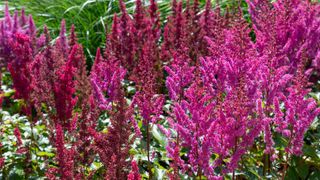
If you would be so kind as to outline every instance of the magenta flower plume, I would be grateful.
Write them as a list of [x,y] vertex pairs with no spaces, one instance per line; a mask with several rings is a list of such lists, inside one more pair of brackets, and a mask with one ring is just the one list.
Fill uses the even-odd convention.
[[119,26],[120,34],[119,39],[121,43],[120,50],[121,55],[117,57],[121,62],[124,67],[130,71],[131,71],[132,67],[134,64],[134,54],[135,50],[134,39],[133,41],[134,37],[133,31],[134,33],[134,27],[132,21],[127,12],[125,4],[122,0],[120,0],[120,7],[122,14],[120,18]]
[[2,156],[0,159],[0,168],[1,170],[4,166],[5,164],[5,160]]
[[19,11],[15,11],[14,14],[13,21],[13,25],[12,32],[13,34],[17,32],[19,28],[18,12]]
[[8,3],[6,3],[5,6],[4,14],[4,18],[5,26],[4,25],[5,30],[11,30],[12,28],[12,19],[9,9]]
[[[95,70],[99,70],[100,74],[96,74],[96,72],[92,72],[91,77],[91,82],[93,89],[93,94],[99,106],[102,110],[110,110],[112,107],[112,102],[116,100],[118,100],[117,99],[119,95],[119,90],[121,86],[121,82],[125,76],[126,72],[123,68],[121,68],[117,62],[113,60],[109,60],[108,62],[101,62],[96,66]],[[102,92],[104,92],[104,91],[108,93],[108,98],[105,98]]]
[[90,98],[88,97],[92,94],[91,93],[92,88],[91,87],[90,82],[87,71],[86,60],[82,46],[78,44],[75,44],[72,48],[68,58],[72,58],[73,67],[75,68],[75,82],[76,80],[75,87],[78,100],[78,104],[82,104]]
[[96,74],[100,74],[99,65],[101,61],[102,63],[102,59],[103,60],[101,56],[101,51],[99,47],[96,52],[96,54],[93,66],[92,67],[91,72]]
[[30,37],[30,38],[34,39],[36,36],[36,28],[32,15],[29,15],[28,24],[28,28],[27,33]]
[[[134,138],[129,138],[131,131],[130,129],[133,116],[133,107],[126,104],[121,84],[126,72],[123,68],[121,68],[116,60],[109,59],[108,61],[98,62],[95,67],[94,71],[91,74],[91,82],[93,89],[93,96],[98,106],[102,111],[106,111],[110,117],[111,126],[108,127],[108,133],[106,134],[97,132],[93,129],[90,130],[95,142],[95,149],[107,170],[105,175],[107,179],[126,178],[128,174],[126,170],[131,168],[126,160],[129,155],[129,151]],[[100,71],[100,75],[96,73]]]
[[26,35],[18,33],[16,33],[9,43],[10,47],[12,50],[13,55],[8,66],[8,68],[12,76],[14,89],[16,90],[16,95],[15,93],[16,98],[21,98],[25,100],[29,100],[30,94],[32,89],[31,88],[31,81],[29,65],[33,61],[31,45],[30,38]]
[[131,161],[131,165],[132,169],[128,176],[128,180],[141,180],[141,175],[140,175],[138,166],[136,162],[137,161],[132,160],[134,161]]
[[162,110],[164,103],[164,97],[160,95],[156,95],[150,96],[150,94],[145,94],[142,92],[137,92],[134,97],[133,103],[138,105],[139,109],[139,111],[143,119],[144,124],[146,125],[150,123],[152,123],[156,124],[159,119],[160,119],[160,115],[162,115]]
[[45,26],[43,36],[45,37],[44,50],[37,54],[34,59],[33,63],[31,65],[32,84],[31,85],[33,90],[32,99],[34,100],[35,106],[38,112],[41,112],[42,104],[46,104],[47,107],[55,107],[54,90],[55,82],[57,82],[58,76],[57,71],[61,70],[64,62],[58,61],[61,59],[56,58],[58,53],[50,44],[51,39],[48,30]]
[[17,126],[14,130],[14,134],[17,140],[17,145],[18,147],[22,145],[22,140],[20,131],[18,127]]
[[23,7],[21,10],[21,15],[20,20],[21,26],[25,26],[27,22],[27,18],[25,13],[25,9]]
[[56,44],[58,49],[58,50],[62,52],[63,56],[65,59],[65,61],[67,61],[69,49],[68,41],[66,35],[66,24],[65,20],[62,20],[61,23],[60,32],[59,37]]
[[56,127],[56,139],[55,137],[56,142],[55,147],[56,145],[57,153],[57,159],[59,167],[58,168],[58,174],[60,175],[61,179],[69,179],[73,177],[74,175],[74,171],[73,173],[74,168],[73,159],[74,152],[73,149],[68,150],[65,146],[64,137],[63,127],[59,124],[57,124]]
[[69,47],[73,47],[76,43],[77,45],[77,34],[76,36],[75,27],[73,23],[70,30],[70,34]]
[[[319,32],[318,30],[320,22],[316,15],[319,14],[319,7],[316,3],[312,3],[308,1],[277,1],[273,3],[263,0],[255,1],[247,0],[249,6],[249,10],[253,23],[257,40],[257,44],[259,52],[265,51],[269,51],[276,58],[282,58],[283,60],[274,63],[281,63],[281,65],[290,65],[290,72],[296,71],[301,60],[305,55],[309,62],[315,59],[318,50],[319,42]],[[287,57],[287,60],[283,59]]]
[[72,116],[72,112],[76,102],[77,102],[77,98],[74,98],[75,88],[75,83],[74,79],[75,69],[73,65],[74,63],[76,52],[72,51],[65,65],[61,67],[61,68],[57,73],[58,78],[54,84],[54,88],[53,92],[54,92],[55,103],[56,113],[57,111],[56,123],[60,123],[63,128],[66,128],[70,130],[71,126],[70,119]]
[[286,151],[291,154],[298,155],[302,154],[302,150],[303,142],[304,135],[308,128],[316,117],[320,114],[320,109],[313,98],[307,98],[307,94],[311,91],[308,88],[308,79],[312,70],[308,70],[304,72],[304,69],[302,65],[300,65],[298,70],[297,75],[293,80],[293,85],[287,88],[289,95],[284,99],[283,99],[286,112],[285,114],[280,112],[279,107],[277,107],[277,113],[278,121],[275,121],[277,126],[277,130],[285,137],[289,139],[289,142]]

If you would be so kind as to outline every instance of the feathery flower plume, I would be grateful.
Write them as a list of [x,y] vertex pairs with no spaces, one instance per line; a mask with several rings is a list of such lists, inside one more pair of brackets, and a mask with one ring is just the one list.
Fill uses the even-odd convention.
[[75,31],[75,27],[73,23],[70,30],[70,34],[69,47],[73,47],[76,43],[77,45],[77,37]]
[[136,161],[132,160],[131,163],[132,170],[131,171],[128,176],[128,180],[141,180],[141,175],[140,177],[139,169],[137,165]]
[[62,20],[61,23],[60,32],[59,37],[56,43],[57,49],[62,52],[63,55],[63,59],[64,57],[65,61],[67,61],[69,49],[68,41],[66,35],[66,24],[65,20]]
[[71,125],[70,120],[72,116],[72,112],[75,105],[78,99],[74,97],[75,91],[75,83],[74,79],[75,69],[74,64],[76,53],[74,49],[69,56],[68,60],[66,63],[57,73],[58,78],[54,84],[54,88],[53,90],[55,102],[56,116],[56,123],[59,123],[62,127],[67,129],[69,130],[71,129]]
[[20,131],[18,127],[17,126],[14,130],[14,134],[17,140],[17,145],[18,147],[22,145],[22,140]]
[[[127,173],[130,168],[129,164],[126,160],[129,155],[129,150],[133,142],[134,138],[130,137],[131,132],[131,125],[133,113],[133,107],[127,105],[121,85],[121,83],[124,78],[126,71],[120,66],[119,61],[112,59],[108,59],[108,61],[96,62],[94,69],[91,73],[91,82],[93,89],[93,96],[99,108],[104,111],[109,115],[111,124],[108,128],[108,134],[97,132],[93,129],[90,130],[95,142],[94,149],[99,155],[100,159],[106,168],[106,173],[105,175],[107,179],[123,179],[127,178]],[[106,93],[107,97],[103,94]],[[101,74],[97,74],[98,71]]]
[[30,69],[29,68],[30,63],[32,63],[33,59],[32,52],[32,48],[30,38],[26,35],[20,33],[16,33],[13,38],[9,41],[9,45],[12,50],[13,55],[8,66],[8,68],[12,76],[14,89],[16,90],[15,97],[17,98],[21,98],[27,101],[28,101],[32,90],[31,85]]
[[64,139],[64,133],[63,128],[60,124],[56,124],[56,139],[55,137],[56,142],[55,146],[56,146],[57,151],[58,171],[57,171],[61,179],[69,179],[74,177],[74,171],[73,173],[74,168],[73,159],[74,154],[74,150],[72,149],[68,150],[67,148],[66,150]]
[[4,25],[5,29],[5,30],[9,30],[9,32],[12,28],[12,19],[9,9],[8,2],[5,3],[4,17],[5,27]]

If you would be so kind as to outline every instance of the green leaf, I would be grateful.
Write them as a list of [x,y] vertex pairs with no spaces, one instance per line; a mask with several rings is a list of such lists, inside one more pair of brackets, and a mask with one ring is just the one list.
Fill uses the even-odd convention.
[[309,179],[312,180],[320,180],[320,171],[319,170],[314,172],[310,175]]
[[11,97],[15,92],[16,91],[12,89],[8,91],[7,91],[2,95],[5,97]]
[[158,179],[164,179],[164,175],[166,174],[166,170],[162,169],[160,169],[156,167],[155,170],[155,175],[157,178]]
[[39,151],[41,152],[37,152],[37,156],[44,157],[53,157],[56,155],[54,153]]
[[165,147],[167,142],[166,143],[166,138],[164,136],[159,130],[157,126],[153,126],[152,130],[152,134],[155,139],[164,147]]
[[316,149],[309,145],[306,145],[306,143],[303,147],[303,151],[304,155],[315,159],[319,159],[318,155],[317,154]]
[[290,167],[289,168],[287,171],[286,175],[285,180],[299,180],[299,177],[297,173],[294,168]]
[[302,179],[306,179],[307,175],[308,177],[309,171],[309,165],[305,164],[305,163],[300,161],[297,165],[296,170],[299,175]]
[[247,170],[258,179],[263,179],[258,173],[257,171],[250,168],[250,169]]

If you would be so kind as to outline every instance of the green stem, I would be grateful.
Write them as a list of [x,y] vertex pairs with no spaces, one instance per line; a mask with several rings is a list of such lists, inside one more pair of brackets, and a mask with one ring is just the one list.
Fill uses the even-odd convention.
[[149,179],[152,179],[152,172],[150,158],[150,138],[149,125],[149,121],[146,128],[147,133],[146,131],[147,135],[147,153],[148,163],[148,167]]

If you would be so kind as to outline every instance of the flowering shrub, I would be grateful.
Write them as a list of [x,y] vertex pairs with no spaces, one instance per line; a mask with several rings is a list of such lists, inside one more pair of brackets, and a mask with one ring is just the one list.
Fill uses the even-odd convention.
[[[119,0],[121,15],[114,14],[111,31],[107,35],[104,53],[98,48],[92,69],[88,73],[83,48],[77,41],[75,27],[71,26],[69,38],[66,31],[66,23],[62,19],[60,34],[53,42],[47,28],[39,35],[31,16],[27,19],[23,10],[12,17],[6,5],[4,18],[0,23],[0,61],[3,77],[2,107],[23,116],[28,128],[19,121],[8,121],[8,112],[1,110],[0,135],[5,134],[0,145],[0,163],[1,177],[7,178],[16,174],[25,178],[45,176],[49,179],[87,179],[104,177],[108,179],[127,179],[158,178],[183,179],[266,178],[292,178],[295,174],[304,179],[315,177],[320,171],[319,156],[309,141],[308,129],[313,127],[320,112],[318,98],[314,97],[318,90],[319,64],[320,11],[319,3],[299,0],[289,1],[247,0],[250,20],[245,19],[244,11],[240,6],[230,9],[221,8],[218,0],[214,6],[207,0],[203,12],[197,0],[184,2],[172,0],[172,12],[164,25],[163,32],[156,1],[151,0],[147,9],[140,0],[136,0],[136,8],[132,16],[128,13],[124,2]],[[12,153],[23,156],[18,160]],[[308,169],[303,168],[298,165],[303,163]],[[22,167],[17,164],[21,161],[25,163]],[[40,139],[45,139],[46,143],[39,143]],[[13,145],[8,142],[13,140],[17,142]]]

